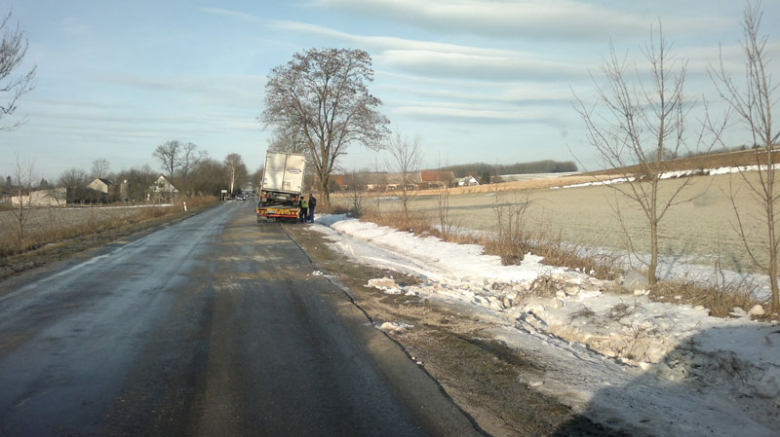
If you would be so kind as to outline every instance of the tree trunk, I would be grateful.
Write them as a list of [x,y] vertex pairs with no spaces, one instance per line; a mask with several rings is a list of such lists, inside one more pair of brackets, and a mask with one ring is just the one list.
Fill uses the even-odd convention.
[[655,222],[651,222],[651,227],[650,231],[651,237],[651,259],[648,267],[647,276],[648,283],[651,285],[656,285],[656,275],[658,260],[658,245],[657,222],[653,221]]
[[772,297],[772,312],[780,312],[780,293],[778,289],[778,278],[777,253],[778,245],[775,227],[775,222],[776,218],[774,210],[774,194],[775,170],[773,166],[772,148],[771,144],[767,146],[767,169],[766,192],[767,219],[768,229],[769,257],[769,277],[771,285]]
[[318,202],[322,202],[323,207],[329,207],[330,205],[329,179],[320,174],[319,181],[319,190],[321,197]]
[[780,292],[778,288],[778,278],[777,255],[777,251],[773,249],[770,256],[772,265],[770,266],[769,275],[770,280],[771,284],[772,300],[772,311],[776,313],[780,313]]

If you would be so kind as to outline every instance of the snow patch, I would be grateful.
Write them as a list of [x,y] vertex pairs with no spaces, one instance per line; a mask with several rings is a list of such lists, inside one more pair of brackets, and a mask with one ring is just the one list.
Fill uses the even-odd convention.
[[[502,266],[498,257],[484,255],[481,246],[446,243],[434,237],[421,237],[353,219],[335,219],[329,227],[315,225],[313,229],[326,235],[334,248],[362,263],[417,276],[421,283],[402,287],[389,277],[371,279],[367,285],[387,292],[411,294],[457,308],[461,314],[495,324],[495,337],[530,354],[543,364],[544,375],[526,381],[530,386],[553,396],[602,423],[617,425],[638,435],[715,436],[771,436],[780,426],[780,330],[776,324],[752,322],[747,311],[738,310],[731,319],[713,318],[705,307],[653,302],[647,289],[638,286],[631,294],[614,294],[617,284],[593,278],[582,272],[544,265],[542,258],[528,253],[520,266]],[[758,307],[749,312],[759,314]]]
[[[660,175],[660,179],[672,179],[693,176],[709,176],[749,172],[761,170],[767,170],[767,166],[750,165],[749,166],[724,167],[709,169],[695,169],[675,171],[665,172]],[[607,180],[560,186],[552,187],[549,189],[572,188],[591,186],[610,185],[628,182],[632,182],[636,179],[632,177],[625,178],[621,177]],[[772,169],[776,170],[780,169],[780,164],[774,164]]]
[[383,331],[389,333],[398,333],[403,332],[412,328],[414,326],[409,324],[398,322],[384,322],[377,328]]

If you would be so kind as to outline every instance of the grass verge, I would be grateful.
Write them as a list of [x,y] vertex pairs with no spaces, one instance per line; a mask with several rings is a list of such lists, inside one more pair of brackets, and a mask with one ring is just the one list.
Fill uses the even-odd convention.
[[68,225],[55,225],[50,222],[28,228],[20,245],[18,230],[6,223],[0,231],[0,279],[31,268],[37,267],[98,245],[199,212],[217,203],[217,197],[211,196],[187,199],[188,211],[184,211],[179,202],[176,206],[164,207],[132,208],[132,213],[100,218],[85,211],[84,219]]

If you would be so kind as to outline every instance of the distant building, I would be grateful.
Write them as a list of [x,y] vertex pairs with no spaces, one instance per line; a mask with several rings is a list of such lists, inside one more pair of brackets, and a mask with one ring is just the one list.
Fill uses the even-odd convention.
[[420,184],[422,189],[435,188],[444,188],[452,185],[455,179],[453,171],[429,170],[420,171]]
[[178,189],[175,188],[172,183],[165,178],[164,175],[160,175],[158,179],[149,187],[149,192],[147,196],[147,200],[160,203],[165,202],[172,202],[178,193]]
[[104,178],[97,178],[90,183],[86,187],[89,191],[88,198],[87,200],[94,203],[107,203],[117,199],[117,188],[113,182]]
[[455,182],[456,186],[460,187],[469,186],[474,186],[479,185],[479,181],[473,176],[466,176],[468,177],[459,178],[455,179]]
[[17,206],[22,202],[23,205],[37,207],[47,207],[66,206],[67,202],[67,188],[57,188],[55,189],[40,190],[28,192],[25,189],[22,196],[12,196],[10,199],[12,205]]
[[87,185],[87,188],[108,195],[110,190],[110,187],[115,186],[113,182],[107,179],[103,178],[97,178]]

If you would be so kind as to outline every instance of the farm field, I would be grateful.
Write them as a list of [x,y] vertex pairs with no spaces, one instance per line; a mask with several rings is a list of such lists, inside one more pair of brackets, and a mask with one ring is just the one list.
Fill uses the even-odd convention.
[[[25,225],[25,232],[34,233],[46,228],[56,228],[87,225],[114,219],[118,220],[132,218],[143,212],[146,207],[79,207],[77,208],[36,208],[32,209]],[[11,211],[0,211],[0,234],[17,231],[18,225]]]
[[[530,202],[526,222],[527,229],[533,231],[543,229],[551,236],[560,236],[563,241],[593,248],[606,248],[621,252],[628,250],[628,243],[615,210],[616,201],[620,206],[627,230],[638,253],[649,253],[647,222],[643,212],[629,200],[608,186],[592,186],[571,188],[549,189],[564,182],[581,184],[583,176],[538,180],[452,190],[449,199],[449,214],[451,226],[477,230],[497,231],[495,208],[498,202]],[[760,219],[761,210],[750,194],[746,185],[739,174],[731,175],[705,176],[694,178],[677,199],[694,199],[689,202],[672,207],[661,224],[659,243],[661,255],[668,259],[713,265],[718,258],[722,268],[739,272],[756,272],[733,226],[736,222],[728,195],[730,183],[738,193],[737,205],[746,220],[749,241],[756,246],[766,242],[766,232]],[[437,216],[437,196],[431,193],[421,193],[410,202],[410,210],[428,215],[434,220]],[[384,193],[379,205],[383,211],[398,210],[401,204],[392,197],[393,193]],[[662,181],[662,190],[668,193],[680,186],[681,180],[670,179]],[[364,199],[365,208],[376,208],[375,196]],[[346,205],[345,198],[334,198],[338,203]],[[757,174],[749,174],[748,178],[757,178]]]

